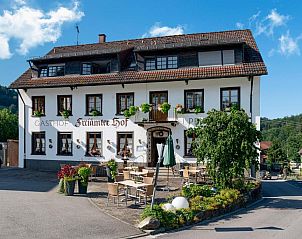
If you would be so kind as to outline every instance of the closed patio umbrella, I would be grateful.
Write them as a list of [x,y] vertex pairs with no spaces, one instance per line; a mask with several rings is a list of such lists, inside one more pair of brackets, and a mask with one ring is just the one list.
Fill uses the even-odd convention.
[[166,146],[165,150],[164,155],[163,165],[168,168],[167,183],[166,187],[168,191],[169,189],[168,185],[169,179],[169,168],[175,166],[176,164],[175,156],[174,153],[174,149],[173,140],[171,135],[169,135],[166,141]]

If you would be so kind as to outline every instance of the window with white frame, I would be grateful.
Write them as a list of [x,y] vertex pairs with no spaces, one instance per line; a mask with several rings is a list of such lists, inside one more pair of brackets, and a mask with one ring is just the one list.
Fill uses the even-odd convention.
[[86,150],[86,154],[89,156],[101,156],[102,154],[102,133],[100,132],[87,132],[87,139]]
[[42,132],[33,132],[32,135],[32,154],[35,155],[45,155],[46,151],[45,142],[45,133],[44,131]]
[[58,155],[67,156],[71,156],[72,154],[72,144],[73,146],[72,139],[72,133],[70,132],[58,132],[58,144],[57,153]]

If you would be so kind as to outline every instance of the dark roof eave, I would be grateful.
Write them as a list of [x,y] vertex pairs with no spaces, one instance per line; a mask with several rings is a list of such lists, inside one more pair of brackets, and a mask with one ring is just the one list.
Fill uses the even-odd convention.
[[149,83],[168,82],[179,81],[200,80],[214,79],[221,78],[243,77],[258,76],[266,75],[268,74],[266,71],[265,73],[245,74],[238,75],[224,76],[225,77],[220,76],[216,76],[203,78],[199,77],[190,78],[174,79],[164,80],[166,81],[160,80],[147,81],[145,80],[138,80],[126,82],[115,82],[105,83],[105,82],[86,84],[88,83],[82,84],[77,84],[79,83],[73,84],[69,84],[71,83],[64,85],[63,84],[57,85],[44,85],[32,87],[21,86],[19,87],[15,87],[11,85],[7,88],[14,89],[27,89],[48,88],[52,88],[73,87],[79,87],[92,86],[109,85],[130,84]]

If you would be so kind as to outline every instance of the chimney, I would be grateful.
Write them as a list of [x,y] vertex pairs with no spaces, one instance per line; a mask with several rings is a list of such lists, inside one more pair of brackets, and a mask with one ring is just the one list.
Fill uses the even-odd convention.
[[98,35],[99,39],[99,43],[103,43],[106,42],[106,34],[100,34]]

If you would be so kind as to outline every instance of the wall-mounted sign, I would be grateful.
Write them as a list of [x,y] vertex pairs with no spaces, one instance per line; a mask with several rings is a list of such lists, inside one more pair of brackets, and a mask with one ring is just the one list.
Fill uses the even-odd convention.
[[66,120],[35,120],[34,123],[35,126],[53,126],[51,127],[60,126],[66,126],[70,123]]
[[78,118],[75,124],[75,127],[82,127],[80,126],[87,127],[92,127],[90,126],[99,127],[108,127],[112,126],[117,128],[118,127],[127,127],[128,123],[128,119],[127,118],[123,119],[118,119],[114,118],[111,120],[102,119],[100,120],[90,118],[88,119]]

